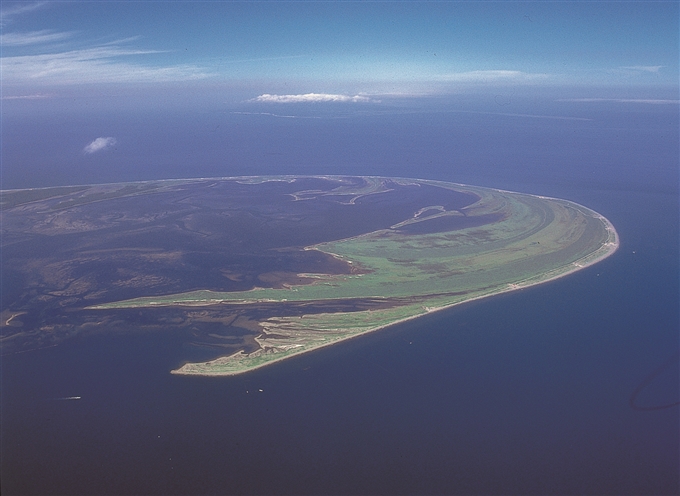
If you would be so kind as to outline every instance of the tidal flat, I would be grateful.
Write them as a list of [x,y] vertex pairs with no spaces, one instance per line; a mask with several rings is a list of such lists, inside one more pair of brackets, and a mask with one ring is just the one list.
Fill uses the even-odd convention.
[[207,351],[208,359],[190,359],[172,373],[192,375],[235,375],[457,304],[546,282],[592,265],[612,254],[620,245],[615,228],[605,217],[583,206],[564,200],[438,181],[399,178],[327,176],[268,176],[165,181],[2,192],[3,264],[13,286],[6,288],[2,311],[12,323],[2,327],[3,353],[15,353],[59,344],[82,334],[183,330],[192,344]]

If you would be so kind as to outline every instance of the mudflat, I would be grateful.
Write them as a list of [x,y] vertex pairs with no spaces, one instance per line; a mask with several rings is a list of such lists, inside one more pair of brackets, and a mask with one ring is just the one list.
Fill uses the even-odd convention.
[[317,176],[269,176],[183,180],[3,191],[0,201],[3,231],[2,353],[16,353],[63,343],[76,335],[106,332],[181,332],[210,359],[190,360],[172,373],[207,375],[238,374],[456,304],[526,287],[567,275],[606,258],[618,248],[618,235],[609,221],[594,211],[569,201],[445,182],[398,178]]

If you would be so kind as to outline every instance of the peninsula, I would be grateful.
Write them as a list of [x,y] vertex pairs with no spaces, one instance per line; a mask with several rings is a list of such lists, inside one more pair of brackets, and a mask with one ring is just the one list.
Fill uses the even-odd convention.
[[[546,282],[592,265],[612,254],[620,243],[615,229],[604,216],[570,201],[439,181],[379,177],[271,176],[165,181],[2,192],[3,248],[24,285],[15,289],[13,302],[3,309],[3,342],[20,350],[54,344],[80,333],[177,330],[202,349],[211,349],[209,359],[188,361],[171,372],[192,375],[235,375],[461,303]],[[43,239],[50,248],[30,245],[37,238]]]

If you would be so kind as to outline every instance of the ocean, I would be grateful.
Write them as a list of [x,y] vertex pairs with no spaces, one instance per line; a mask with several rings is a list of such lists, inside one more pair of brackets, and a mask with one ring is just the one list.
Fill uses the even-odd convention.
[[[608,259],[570,276],[534,287],[459,306],[239,376],[208,378],[169,375],[189,354],[181,336],[162,334],[103,335],[75,339],[52,348],[2,357],[2,494],[676,494],[680,489],[678,398],[679,303],[678,106],[605,102],[575,103],[549,101],[532,106],[480,104],[471,107],[457,102],[420,109],[394,105],[389,112],[377,107],[342,115],[314,107],[282,108],[277,117],[237,105],[217,112],[101,116],[86,113],[63,126],[6,109],[3,119],[3,189],[168,178],[276,174],[342,174],[414,177],[486,186],[568,199],[598,211],[612,222],[620,235],[620,249]],[[78,151],[94,136],[116,136],[118,147],[105,157],[87,157]],[[56,146],[71,137],[73,148]]]

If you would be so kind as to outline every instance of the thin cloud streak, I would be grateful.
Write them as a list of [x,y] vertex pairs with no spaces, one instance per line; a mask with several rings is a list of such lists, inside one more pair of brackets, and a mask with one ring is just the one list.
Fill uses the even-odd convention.
[[264,94],[248,101],[253,102],[281,103],[324,102],[373,102],[375,101],[366,96],[362,95],[356,95],[352,96],[337,94],[309,93],[305,94],[292,94],[284,95]]
[[665,66],[659,65],[657,66],[626,66],[620,67],[620,69],[631,70],[647,72],[652,73],[659,73],[660,69],[664,67]]
[[515,70],[477,70],[472,71],[435,76],[434,79],[438,81],[469,83],[492,83],[499,82],[503,83],[512,82],[533,82],[547,79],[551,76],[545,74],[527,73]]
[[307,56],[305,55],[290,55],[286,56],[262,57],[257,58],[226,60],[220,62],[226,64],[239,63],[257,62],[266,61],[271,61],[282,60],[297,59],[302,58]]
[[0,100],[32,100],[49,98],[50,96],[51,95],[39,94],[33,94],[31,95],[19,95],[1,96]]
[[142,38],[142,37],[138,35],[136,36],[131,36],[126,38],[114,40],[109,42],[103,43],[97,46],[103,47],[108,46],[116,46],[131,42],[136,41]]
[[0,26],[4,27],[4,26],[13,21],[13,17],[21,15],[25,13],[31,12],[45,6],[49,2],[36,2],[34,3],[17,5],[8,8],[4,8],[0,10]]
[[92,154],[104,150],[113,146],[116,144],[116,139],[113,137],[99,137],[84,147],[83,152],[86,154]]
[[266,112],[252,112],[234,111],[230,114],[247,115],[260,115],[273,117],[284,118],[291,118],[314,119],[319,119],[322,117],[316,116],[308,116],[288,115],[278,114]]
[[626,99],[604,98],[577,98],[573,99],[559,99],[555,101],[564,102],[579,102],[584,103],[603,102],[626,103],[658,104],[673,104],[675,105],[680,104],[680,100],[662,99]]
[[0,58],[0,67],[2,71],[4,83],[42,83],[61,84],[110,82],[181,81],[206,78],[208,74],[200,68],[192,65],[181,65],[156,67],[115,60],[121,57],[163,53],[155,50],[140,50],[108,45],[87,49],[48,54],[7,57]]
[[72,36],[72,33],[66,32],[53,32],[49,30],[43,30],[24,33],[9,33],[0,35],[0,43],[5,46],[23,46],[44,43],[49,43],[63,40]]
[[490,112],[480,111],[475,111],[455,110],[454,113],[466,113],[475,114],[494,115],[510,117],[530,118],[545,119],[565,120],[584,121],[593,121],[589,118],[566,116],[543,115],[533,114],[511,113]]

